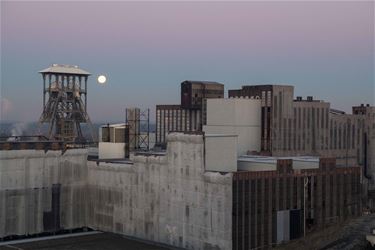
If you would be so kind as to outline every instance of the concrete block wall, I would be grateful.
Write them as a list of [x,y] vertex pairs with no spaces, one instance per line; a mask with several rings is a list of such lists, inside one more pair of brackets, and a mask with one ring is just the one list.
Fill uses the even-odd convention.
[[232,249],[232,174],[221,175],[220,173],[204,172],[204,147],[202,135],[189,135],[178,133],[170,133],[168,137],[168,153],[164,156],[136,156],[133,164],[117,164],[88,162],[88,187],[89,201],[88,226],[95,229],[118,233],[189,249]]
[[43,232],[77,228],[86,226],[87,222],[86,202],[87,166],[87,151],[84,149],[77,149],[73,150],[67,150],[63,155],[61,151],[25,150],[20,150],[0,151],[0,238],[12,235],[29,235]]

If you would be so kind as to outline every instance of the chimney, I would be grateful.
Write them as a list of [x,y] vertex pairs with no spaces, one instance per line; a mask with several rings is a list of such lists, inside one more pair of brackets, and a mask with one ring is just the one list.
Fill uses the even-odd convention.
[[302,97],[301,96],[297,96],[296,99],[298,101],[302,101]]
[[313,100],[313,96],[307,96],[307,101],[312,102]]

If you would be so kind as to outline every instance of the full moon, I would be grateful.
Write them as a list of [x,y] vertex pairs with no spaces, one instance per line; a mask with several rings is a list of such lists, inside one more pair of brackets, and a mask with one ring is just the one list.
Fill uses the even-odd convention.
[[97,79],[97,80],[99,84],[104,84],[106,81],[106,77],[103,75],[99,75]]

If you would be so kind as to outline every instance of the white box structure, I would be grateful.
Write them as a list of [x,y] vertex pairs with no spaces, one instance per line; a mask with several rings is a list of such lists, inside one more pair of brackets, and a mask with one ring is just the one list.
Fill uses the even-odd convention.
[[238,136],[237,141],[238,144],[237,151],[238,156],[246,154],[252,151],[260,151],[261,141],[261,101],[256,99],[238,98],[232,98],[230,99],[207,99],[207,125],[203,126],[203,131],[207,134],[230,134]]
[[125,145],[126,147],[125,138],[125,130],[126,124],[107,124],[109,125],[104,125],[100,127],[99,134],[99,146],[98,144],[99,150],[99,159],[114,159],[125,158],[126,152]]
[[99,159],[116,159],[125,158],[125,143],[121,143],[103,142],[99,142]]
[[237,171],[237,135],[210,134],[205,134],[205,171],[229,172],[233,172]]

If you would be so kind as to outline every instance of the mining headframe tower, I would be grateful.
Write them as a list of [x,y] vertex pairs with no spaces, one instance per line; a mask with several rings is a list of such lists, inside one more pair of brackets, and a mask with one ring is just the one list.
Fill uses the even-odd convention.
[[68,65],[53,64],[52,66],[40,71],[43,79],[43,111],[39,121],[40,125],[43,123],[48,123],[48,132],[47,137],[51,140],[58,140],[81,143],[86,142],[82,132],[81,123],[86,123],[90,126],[92,140],[94,140],[92,125],[87,112],[87,83],[90,73],[76,66]]

